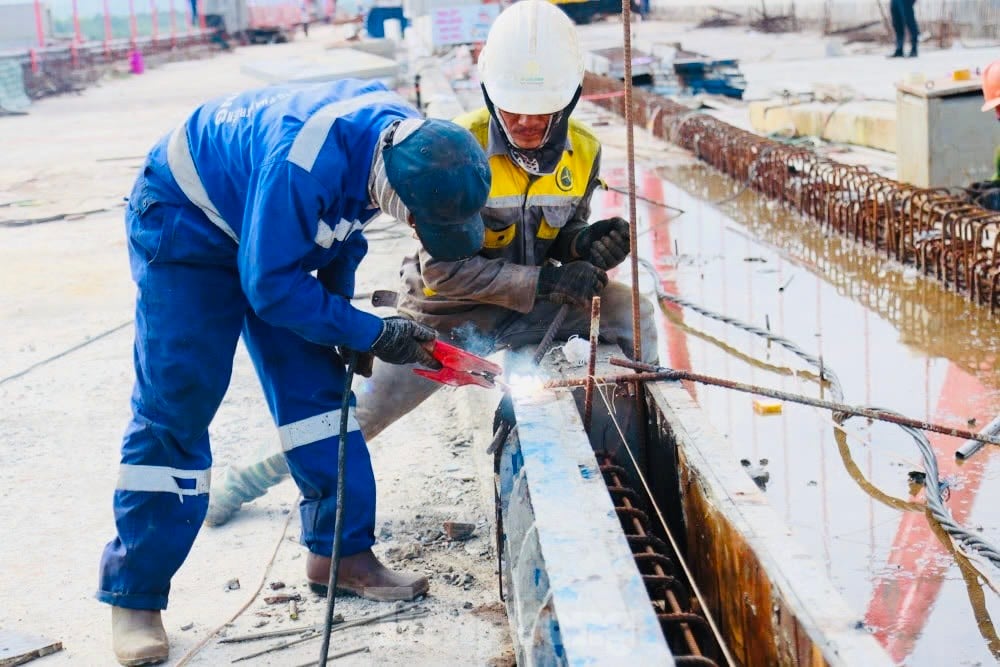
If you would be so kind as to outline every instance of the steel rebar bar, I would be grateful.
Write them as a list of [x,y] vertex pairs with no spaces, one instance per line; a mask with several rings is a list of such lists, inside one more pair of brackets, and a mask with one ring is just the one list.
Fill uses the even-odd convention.
[[590,434],[593,406],[593,394],[595,386],[593,379],[596,372],[596,360],[599,335],[601,300],[600,296],[594,296],[591,305],[589,364],[587,376],[589,381],[586,385],[585,393],[583,422],[585,433]]
[[545,356],[557,333],[569,312],[569,304],[563,304],[559,309],[550,324],[543,337],[536,348],[532,360],[533,364],[537,366]]
[[[614,357],[609,360],[612,365],[642,371],[637,373],[593,378],[596,383],[614,383],[659,381],[666,380],[686,380],[725,388],[830,410],[836,412],[892,423],[903,426],[969,440],[974,440],[989,444],[1000,445],[1000,438],[971,432],[967,430],[935,424],[877,410],[820,399],[755,385],[674,369],[669,369],[621,358]],[[548,388],[580,386],[588,382],[587,378],[547,382],[543,385]]]

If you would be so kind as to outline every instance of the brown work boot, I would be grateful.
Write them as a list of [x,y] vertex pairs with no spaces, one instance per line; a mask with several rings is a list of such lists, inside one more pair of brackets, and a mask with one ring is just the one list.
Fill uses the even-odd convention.
[[[406,573],[397,573],[385,567],[375,556],[370,549],[360,553],[341,558],[338,574],[337,593],[349,593],[375,601],[408,601],[427,593],[429,588],[429,583],[427,577]],[[318,555],[310,552],[306,564],[307,577],[310,588],[313,592],[323,596],[327,594],[331,562],[331,558]]]
[[113,649],[120,664],[127,666],[149,665],[161,663],[167,659],[169,650],[167,636],[162,623],[160,610],[148,610],[134,609],[112,606],[112,637]]

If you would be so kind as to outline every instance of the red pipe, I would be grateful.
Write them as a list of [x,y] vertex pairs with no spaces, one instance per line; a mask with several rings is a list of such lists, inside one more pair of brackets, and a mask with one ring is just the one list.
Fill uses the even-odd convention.
[[72,0],[72,10],[74,34],[74,46],[82,42],[77,0]]
[[175,8],[175,4],[174,0],[169,0],[170,24],[171,47],[176,47],[177,41],[177,30]]
[[79,57],[78,46],[82,40],[79,20],[78,5],[77,0],[72,0],[72,17],[74,33],[74,38],[70,46],[71,59],[71,63],[74,68],[79,67]]
[[128,4],[129,8],[130,36],[130,40],[132,49],[135,50],[137,46],[137,21],[134,4],[134,0],[129,0]]
[[39,48],[45,48],[45,37],[42,6],[40,0],[34,0],[34,6],[36,25],[36,31]]
[[113,37],[109,6],[109,0],[103,0],[104,35],[104,49],[106,58],[110,58],[111,52],[111,41]]
[[155,0],[150,0],[151,22],[151,37],[154,47],[158,38],[158,17],[156,4]]

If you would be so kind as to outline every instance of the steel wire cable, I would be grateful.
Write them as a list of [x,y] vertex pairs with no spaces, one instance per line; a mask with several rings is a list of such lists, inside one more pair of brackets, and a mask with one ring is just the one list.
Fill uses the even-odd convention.
[[[1000,550],[981,536],[958,523],[951,514],[944,501],[936,456],[926,435],[917,428],[896,424],[910,436],[920,453],[926,477],[925,490],[925,501],[929,514],[951,538],[970,551],[990,561],[995,567],[1000,568]],[[715,312],[681,297],[668,293],[663,289],[660,277],[654,266],[647,260],[643,259],[639,262],[652,274],[658,298],[674,303],[707,317],[741,329],[780,345],[793,354],[820,369],[821,378],[830,384],[831,393],[835,395],[838,402],[843,402],[842,385],[834,372],[823,364],[822,360],[804,351],[793,342],[783,337],[738,319]],[[875,406],[862,407],[899,417],[906,417],[895,411]],[[839,426],[855,415],[833,413],[834,420]]]
[[708,343],[734,358],[756,368],[781,376],[800,378],[806,382],[823,384],[824,382],[816,372],[770,363],[743,352],[728,343],[685,322],[681,316],[670,309],[665,299],[660,303],[661,311],[677,327],[686,334]]
[[[942,485],[939,481],[939,471],[935,454],[929,440],[923,432],[911,427],[899,425],[913,439],[921,454],[926,475],[925,492],[926,505],[931,515],[950,537],[957,541],[964,547],[987,559],[996,567],[1000,568],[1000,550],[976,533],[957,523],[944,503],[942,492]],[[901,416],[899,413],[882,408],[874,408],[893,415]]]
[[819,370],[820,379],[828,385],[830,393],[836,402],[843,402],[843,392],[841,383],[834,371],[824,365],[820,358],[807,352],[789,339],[736,318],[718,313],[677,295],[671,294],[662,287],[662,281],[658,272],[649,260],[640,258],[639,262],[652,276],[658,298],[683,307],[706,317],[743,330],[777,344]]

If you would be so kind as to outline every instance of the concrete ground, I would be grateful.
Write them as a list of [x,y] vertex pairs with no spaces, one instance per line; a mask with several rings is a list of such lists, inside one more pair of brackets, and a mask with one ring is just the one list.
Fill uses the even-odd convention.
[[[743,27],[721,28],[695,28],[693,24],[652,20],[633,24],[633,48],[656,54],[677,42],[686,50],[701,53],[718,59],[737,58],[747,79],[746,100],[767,99],[786,91],[795,92],[812,90],[818,87],[851,89],[857,96],[886,99],[895,99],[893,84],[911,72],[921,72],[929,80],[957,69],[982,67],[1000,57],[1000,43],[968,49],[956,41],[953,48],[939,49],[932,42],[924,44],[919,58],[890,59],[885,57],[892,49],[891,45],[875,43],[846,44],[842,37],[825,36],[815,31],[775,34],[760,33]],[[622,27],[619,22],[607,21],[581,27],[580,34],[584,49],[591,50],[621,45]]]
[[[749,102],[765,100],[772,111],[783,104],[796,103],[798,97],[812,93],[819,99],[836,100],[825,105],[823,115],[825,120],[850,121],[850,116],[895,117],[895,84],[911,74],[920,74],[927,80],[947,79],[954,70],[981,68],[1000,57],[1000,42],[955,42],[952,48],[940,49],[932,42],[923,43],[920,58],[889,59],[885,57],[892,49],[888,43],[846,43],[843,37],[823,35],[816,31],[775,34],[760,33],[744,27],[718,28],[695,28],[694,24],[655,20],[638,22],[633,25],[633,47],[655,55],[669,53],[673,45],[718,59],[733,58],[738,59],[747,84],[743,102],[717,96],[712,114],[729,123],[753,132]],[[819,148],[832,159],[853,164],[864,164],[889,177],[896,177],[896,159],[894,153],[867,147],[838,144]],[[579,32],[584,49],[595,50],[621,45],[622,24],[610,20],[582,27]],[[870,110],[861,107],[866,102]]]
[[[292,44],[242,48],[210,59],[153,66],[141,77],[113,77],[79,95],[37,101],[26,116],[0,118],[0,320],[5,323],[0,341],[0,622],[0,629],[62,641],[65,649],[38,664],[111,665],[108,608],[93,600],[100,551],[114,533],[111,500],[132,379],[131,354],[134,287],[128,273],[121,204],[146,150],[203,99],[260,84],[240,73],[240,63],[285,55],[317,54],[339,37],[335,30],[319,28]],[[370,443],[379,487],[378,554],[395,567],[423,572],[431,578],[431,594],[422,604],[430,613],[416,619],[352,629],[335,636],[330,652],[366,645],[371,651],[342,659],[342,664],[508,664],[509,640],[497,589],[491,528],[492,498],[484,492],[490,462],[473,436],[455,427],[467,395],[446,389]],[[221,625],[220,637],[320,622],[325,604],[305,588],[295,486],[286,481],[222,529],[203,529],[188,560],[175,579],[164,620],[172,641],[171,664],[219,665],[274,643],[199,644]],[[216,465],[247,461],[275,446],[276,436],[247,356],[240,348],[229,393],[211,428]],[[416,247],[410,235],[390,226],[380,233],[360,271],[358,292],[394,286],[400,257]],[[247,663],[289,665],[316,659],[318,640]],[[346,597],[336,607],[347,618],[385,611],[389,606]],[[477,527],[471,540],[450,543],[441,532],[445,520],[472,522]],[[288,603],[268,604],[265,599],[283,593],[299,593],[298,620],[292,621]],[[106,208],[96,214],[41,223],[39,219]]]
[[[341,36],[332,29],[320,28],[290,44],[242,48],[210,59],[151,66],[142,77],[118,75],[80,94],[35,102],[28,116],[0,118],[0,319],[7,324],[0,339],[0,601],[0,628],[62,640],[66,650],[38,664],[111,665],[107,610],[92,599],[100,550],[113,533],[110,503],[131,382],[131,324],[134,289],[128,275],[120,206],[146,150],[203,99],[260,84],[239,72],[243,62],[287,56],[316,56]],[[371,652],[343,659],[343,664],[502,664],[511,658],[505,620],[496,590],[486,458],[481,451],[482,429],[469,430],[467,414],[489,405],[493,397],[445,390],[370,443],[380,490],[377,552],[397,566],[422,571],[433,577],[427,617],[347,631],[335,640],[333,650],[368,645]],[[204,529],[189,560],[176,579],[165,621],[173,642],[171,664],[222,664],[258,649],[255,644],[201,644],[216,629],[229,636],[319,622],[323,604],[304,588],[293,484],[285,482],[222,529]],[[649,22],[636,25],[636,43],[681,41],[684,47],[720,57],[740,57],[754,95],[825,84],[853,84],[863,95],[892,95],[892,82],[914,67],[944,71],[1000,57],[1000,50],[928,52],[917,61],[885,61],[881,50],[827,59],[827,45],[815,35],[761,35],[740,30],[691,30],[684,25]],[[216,464],[244,462],[274,447],[274,432],[245,352],[240,350],[229,394],[212,427]],[[358,291],[394,285],[398,260],[415,242],[389,228],[363,263]],[[607,163],[620,163],[624,141],[620,124],[582,105],[583,118],[600,122]],[[601,23],[580,29],[589,49],[619,44],[621,25]],[[316,656],[316,642],[257,659],[249,664],[301,664]],[[641,138],[636,151],[646,167],[687,157]],[[448,542],[439,535],[441,522],[452,518],[477,524],[476,536],[466,542]],[[346,618],[384,610],[386,606],[348,598],[337,605]],[[268,604],[263,598],[290,590],[300,594],[299,619],[293,622],[286,604]],[[469,104],[475,101],[475,87],[453,62],[445,68]],[[730,122],[746,122],[746,108],[735,104],[726,113]]]

